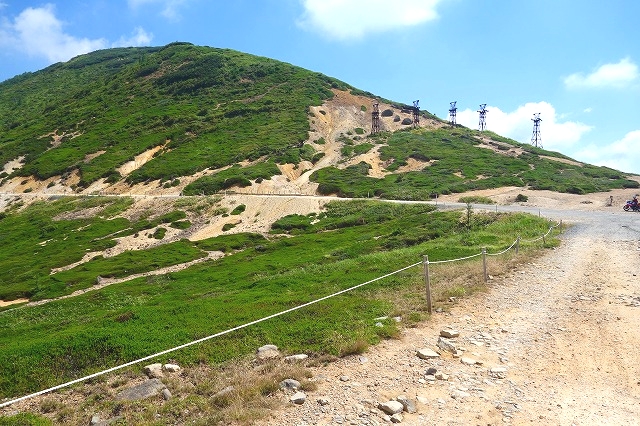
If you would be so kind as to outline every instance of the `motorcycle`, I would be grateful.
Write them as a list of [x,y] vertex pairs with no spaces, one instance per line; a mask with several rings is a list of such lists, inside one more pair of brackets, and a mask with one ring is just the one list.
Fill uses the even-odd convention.
[[623,210],[626,211],[631,211],[640,212],[640,204],[638,204],[634,205],[631,200],[627,200],[625,205],[623,206]]

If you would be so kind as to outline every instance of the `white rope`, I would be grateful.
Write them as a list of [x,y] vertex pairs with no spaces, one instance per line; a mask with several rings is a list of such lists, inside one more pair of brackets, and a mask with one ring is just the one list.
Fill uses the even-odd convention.
[[479,254],[476,254],[465,257],[455,259],[436,261],[429,261],[429,264],[436,264],[452,262],[463,260],[465,260],[476,257],[482,255],[482,253],[477,253]]
[[64,388],[77,383],[108,373],[169,353],[233,332],[300,309],[353,290],[363,286],[388,277],[416,266],[422,264],[422,262],[418,262],[413,264],[363,283],[354,286],[303,304],[268,316],[200,339],[135,360],[80,378],[40,391],[18,398],[6,402],[0,403],[0,408],[8,406],[17,402],[31,398]]
[[514,247],[518,242],[517,238],[512,244],[512,245],[502,251],[498,253],[486,253],[486,255],[491,256],[496,256],[501,255],[505,253]]
[[553,229],[554,228],[558,226],[559,225],[552,225],[546,233],[539,237],[531,240],[522,240],[520,241],[529,243],[538,241],[549,235]]

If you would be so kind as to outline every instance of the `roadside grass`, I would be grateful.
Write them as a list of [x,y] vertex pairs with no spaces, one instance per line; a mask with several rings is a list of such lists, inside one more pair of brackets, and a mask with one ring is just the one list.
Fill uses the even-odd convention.
[[[318,366],[334,360],[335,356],[317,353],[300,365],[272,361],[257,365],[250,355],[241,355],[229,361],[215,364],[203,362],[190,366],[179,373],[166,376],[163,380],[174,396],[169,401],[117,402],[115,396],[121,390],[140,378],[139,367],[131,367],[119,373],[93,379],[83,386],[60,391],[55,396],[45,397],[29,415],[30,422],[25,424],[48,425],[51,421],[81,424],[87,421],[87,413],[101,413],[103,419],[118,416],[127,424],[154,425],[188,421],[192,424],[250,424],[265,417],[279,402],[283,395],[277,383],[286,378],[299,380],[304,391],[314,390],[315,383],[309,381],[310,374],[305,366]],[[503,256],[488,258],[489,272],[492,277],[486,285],[482,279],[482,265],[480,259],[434,265],[430,268],[433,291],[434,309],[448,310],[460,299],[476,292],[488,290],[494,281],[540,254],[544,248],[540,242],[524,246],[519,255],[510,252]],[[395,338],[399,327],[411,327],[428,319],[424,298],[424,277],[420,268],[406,271],[390,279],[399,281],[392,292],[385,286],[362,289],[362,295],[368,299],[383,299],[390,302],[387,320],[368,319],[370,326],[376,322],[383,322],[383,328],[375,326],[379,330],[389,328],[397,332],[390,335],[380,331],[384,338]],[[332,339],[338,339],[346,350],[341,355],[364,352],[369,345],[365,342],[356,339],[348,345],[346,339],[334,335]],[[82,400],[79,406],[72,406],[66,401]],[[401,316],[402,320],[400,326],[391,317]],[[170,362],[180,362],[178,354],[174,354]],[[550,239],[552,245],[557,244],[557,239]],[[289,355],[295,352],[285,351]]]
[[458,202],[465,203],[474,204],[472,203],[481,204],[495,204],[495,201],[488,197],[482,196],[465,196],[460,198],[459,197]]
[[[439,212],[426,205],[403,205],[375,202],[333,202],[321,215],[311,215],[315,222],[307,231],[285,237],[275,234],[268,239],[250,234],[219,237],[197,243],[200,249],[218,247],[229,254],[218,261],[208,261],[179,272],[127,281],[69,299],[55,301],[39,306],[8,310],[0,313],[0,361],[5,367],[0,378],[0,396],[13,396],[55,385],[106,367],[119,364],[264,317],[359,284],[419,261],[426,252],[432,262],[476,254],[483,245],[493,252],[508,247],[519,233],[526,239],[543,234],[549,228],[546,220],[529,215],[474,212],[471,229],[460,220],[465,212]],[[421,266],[375,282],[365,287],[272,319],[164,357],[160,361],[177,358],[182,365],[210,364],[215,365],[246,355],[265,343],[274,343],[289,353],[307,353],[313,356],[341,356],[366,350],[367,346],[395,335],[394,323],[375,328],[373,318],[389,315],[398,309],[387,295],[405,292],[410,283],[421,279]],[[410,318],[423,318],[424,307],[407,313]],[[443,294],[459,294],[458,290],[445,290]]]

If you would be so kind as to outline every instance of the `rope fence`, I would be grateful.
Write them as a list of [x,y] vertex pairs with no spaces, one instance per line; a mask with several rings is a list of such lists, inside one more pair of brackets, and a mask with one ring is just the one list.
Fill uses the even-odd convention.
[[103,375],[186,348],[260,323],[301,309],[354,290],[377,281],[384,279],[422,264],[424,269],[426,292],[427,309],[430,314],[432,313],[431,291],[429,265],[446,263],[466,260],[481,256],[483,257],[483,269],[485,283],[488,278],[487,271],[486,256],[497,256],[505,253],[515,247],[517,255],[520,241],[529,243],[536,242],[549,235],[554,228],[562,225],[562,220],[559,223],[550,227],[546,234],[541,237],[531,240],[521,240],[519,236],[514,243],[506,249],[498,253],[489,254],[484,247],[480,253],[454,259],[442,260],[430,262],[427,255],[423,256],[423,260],[386,274],[367,281],[314,300],[279,312],[208,336],[168,349],[116,366],[58,385],[14,399],[0,403],[0,409],[13,404],[74,385],[88,380]]

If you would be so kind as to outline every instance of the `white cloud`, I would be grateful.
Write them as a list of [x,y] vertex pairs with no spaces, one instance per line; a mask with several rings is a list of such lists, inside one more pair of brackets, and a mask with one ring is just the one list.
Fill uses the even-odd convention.
[[342,40],[359,39],[370,33],[378,33],[419,24],[439,18],[435,7],[444,0],[301,0],[305,10],[298,23],[302,28],[316,30],[330,38]]
[[76,37],[64,31],[64,23],[56,18],[53,4],[47,4],[38,8],[29,7],[25,9],[11,21],[5,18],[0,24],[0,46],[34,57],[45,57],[50,63],[68,60],[78,55],[113,46],[119,46],[132,45],[137,46],[147,44],[151,41],[152,36],[139,27],[130,38],[123,37],[115,43],[110,43],[104,38],[93,39]]
[[149,5],[158,5],[160,8],[160,14],[166,18],[172,20],[177,20],[181,18],[181,16],[178,9],[189,0],[128,0],[128,4],[131,9],[136,9],[142,6]]
[[153,37],[153,34],[147,33],[144,29],[140,27],[136,27],[133,35],[128,38],[122,37],[117,41],[112,44],[112,47],[129,47],[142,46],[149,45]]
[[39,8],[26,8],[11,22],[4,19],[0,36],[0,44],[17,50],[26,52],[29,56],[44,57],[51,62],[63,61],[80,54],[107,47],[108,44],[105,39],[99,39],[77,38],[63,32],[63,23],[55,17],[53,5],[48,4]]
[[628,133],[621,139],[610,144],[606,145],[599,145],[591,144],[586,146],[575,153],[576,157],[588,163],[609,167],[626,172],[640,173],[639,167],[640,161],[640,150],[637,149],[640,145],[640,130],[636,130]]
[[627,57],[614,64],[605,64],[599,67],[589,74],[585,75],[582,73],[575,73],[570,75],[564,79],[565,86],[570,89],[589,88],[604,88],[608,87],[617,88],[624,88],[640,79],[640,73],[637,65]]
[[[486,128],[500,135],[508,137],[522,143],[530,143],[533,130],[533,124],[532,119],[535,113],[539,113],[542,120],[540,127],[540,134],[543,147],[548,150],[559,151],[564,153],[578,142],[584,134],[590,131],[592,127],[582,123],[573,121],[563,121],[552,105],[546,102],[528,103],[519,107],[514,112],[503,112],[498,107],[487,106],[488,112],[486,116]],[[468,109],[457,112],[457,123],[473,129],[478,129],[479,115],[477,111]]]

